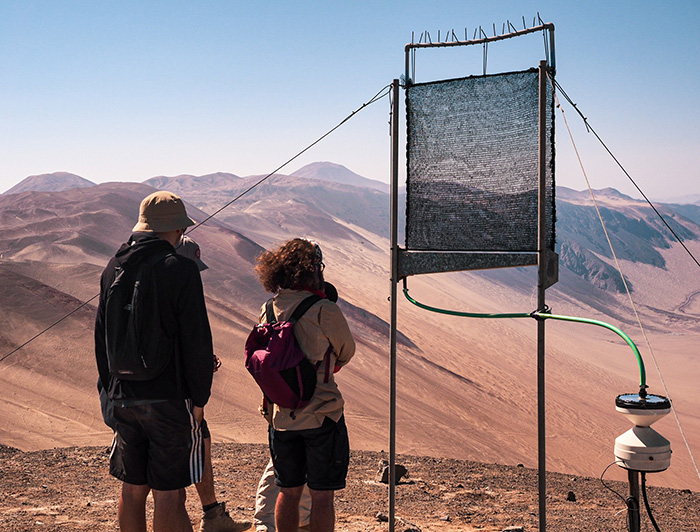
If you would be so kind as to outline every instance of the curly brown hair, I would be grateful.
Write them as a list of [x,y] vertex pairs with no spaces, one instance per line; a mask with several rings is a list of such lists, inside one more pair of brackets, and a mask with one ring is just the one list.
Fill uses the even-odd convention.
[[296,238],[283,243],[279,248],[261,253],[256,259],[257,263],[255,269],[261,283],[265,290],[273,293],[285,288],[309,287],[319,289],[323,284],[323,277],[318,267],[319,263],[316,257],[314,244],[308,240]]

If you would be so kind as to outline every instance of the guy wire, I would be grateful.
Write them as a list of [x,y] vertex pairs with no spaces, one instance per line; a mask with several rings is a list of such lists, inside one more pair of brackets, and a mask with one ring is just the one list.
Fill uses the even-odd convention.
[[200,222],[189,229],[186,233],[190,233],[214,217],[242,197],[250,192],[269,178],[303,154],[339,128],[366,107],[377,101],[386,95],[390,94],[389,90],[392,85],[387,85],[374,95],[371,99],[364,103],[335,126],[295,155],[259,180],[247,189]]
[[[566,93],[558,82],[555,79],[553,83],[556,88],[572,106],[582,119],[588,131],[592,132],[597,139],[634,186],[644,199],[654,211],[695,263],[700,267],[700,263],[687,247],[681,238],[670,226],[662,215],[641,189],[623,166],[599,136],[589,123],[587,119],[578,108],[577,106]],[[553,82],[550,78],[550,84]]]
[[100,295],[96,294],[95,296],[84,302],[73,310],[66,314],[62,317],[46,328],[5,355],[0,359],[0,363],[1,362],[46,332],[88,304]]
[[[612,254],[634,314],[656,369],[666,396],[671,397],[645,330],[630,291],[601,214],[594,194],[571,131],[568,124],[564,111],[557,96],[554,86],[561,92],[583,119],[586,126],[593,133],[648,202],[681,244],[683,244],[679,237],[670,227],[607,147],[590,126],[586,119],[556,81],[552,84],[552,79],[548,76],[553,91],[555,102],[561,113],[586,183]],[[683,440],[699,480],[700,480],[700,471],[681,424],[672,400],[671,409]],[[690,251],[683,245],[696,263],[700,265]]]
[[[335,126],[295,155],[230,201],[200,222],[190,228],[186,233],[190,233],[203,224],[221,212],[242,197],[250,192],[280,170],[317,144],[336,130],[356,115],[360,111],[379,100],[390,93],[391,84],[384,87],[379,91],[369,100],[356,109]],[[71,315],[85,306],[100,295],[96,295],[84,302],[76,308],[68,313],[22,344],[0,358],[0,363],[27,345],[34,340],[48,331]]]

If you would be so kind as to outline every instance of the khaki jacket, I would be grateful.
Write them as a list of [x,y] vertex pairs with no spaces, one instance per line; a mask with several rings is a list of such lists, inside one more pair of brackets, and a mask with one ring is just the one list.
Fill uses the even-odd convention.
[[[343,414],[344,401],[334,379],[333,370],[334,366],[344,367],[351,359],[355,351],[355,344],[347,323],[339,307],[334,302],[324,299],[314,304],[298,321],[294,327],[295,335],[300,347],[308,359],[313,363],[320,362],[317,373],[317,382],[315,391],[310,403],[301,409],[293,410],[274,406],[272,413],[272,426],[277,430],[300,430],[317,428],[321,426],[326,416],[337,422]],[[273,308],[278,321],[288,320],[299,303],[311,294],[304,290],[281,289],[274,298]],[[326,363],[323,359],[330,344],[332,348],[328,382],[324,382],[326,371]],[[266,323],[266,304],[261,307],[260,322]]]

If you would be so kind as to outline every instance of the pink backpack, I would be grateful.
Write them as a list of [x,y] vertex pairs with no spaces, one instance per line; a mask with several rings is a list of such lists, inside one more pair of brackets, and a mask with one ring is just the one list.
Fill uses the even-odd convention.
[[[316,385],[316,374],[319,363],[315,365],[307,359],[299,347],[293,332],[294,324],[311,306],[322,298],[317,295],[311,295],[298,304],[289,321],[278,322],[274,316],[273,299],[268,300],[266,307],[266,323],[254,326],[245,344],[245,366],[260,387],[267,401],[284,408],[299,409],[307,405],[313,395]],[[330,371],[330,358],[328,351],[325,356],[326,362],[326,373]]]

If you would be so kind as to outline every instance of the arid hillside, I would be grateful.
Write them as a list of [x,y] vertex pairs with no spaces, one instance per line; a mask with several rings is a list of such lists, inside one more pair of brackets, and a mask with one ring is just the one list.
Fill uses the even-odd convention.
[[[324,248],[327,279],[335,284],[359,347],[353,362],[337,376],[347,403],[346,411],[353,449],[377,451],[388,448],[389,312],[388,195],[378,189],[280,174],[190,234],[201,244],[203,258],[210,268],[202,274],[217,353],[223,360],[206,413],[216,442],[264,443],[266,429],[256,410],[261,395],[242,365],[242,344],[266,297],[252,271],[255,256],[266,246],[292,236],[312,236]],[[559,195],[560,282],[547,292],[553,313],[608,321],[628,332],[643,353],[651,392],[672,397],[684,435],[671,414],[654,427],[671,441],[674,454],[670,470],[649,476],[649,484],[700,491],[700,481],[685,444],[700,455],[700,391],[697,387],[700,303],[697,268],[678,244],[651,219],[642,203],[607,191],[598,200],[607,207],[614,240],[626,243],[618,255],[647,335],[640,332],[626,296],[620,290],[613,259],[601,246],[601,235],[593,228],[593,208],[574,192]],[[397,449],[403,453],[537,467],[536,322],[531,319],[468,319],[427,312],[399,297]],[[26,192],[0,195],[0,286],[5,310],[0,316],[0,358],[97,294],[100,270],[128,234],[136,218],[140,199],[154,189],[145,184],[113,183],[57,192]],[[612,332],[594,326],[547,320],[547,468],[552,471],[596,477],[613,461],[614,439],[630,426],[614,409],[615,395],[638,391],[639,369],[631,349]],[[68,446],[107,445],[111,436],[100,420],[92,349],[93,301],[0,363],[0,400],[5,406],[0,417],[0,443],[28,451]],[[536,306],[534,267],[510,270],[418,276],[407,281],[411,296],[431,306],[484,313],[531,312]],[[194,220],[202,220],[256,180],[224,173],[163,179],[161,184],[182,195]],[[686,245],[700,256],[700,227],[685,216],[675,215],[674,222],[687,238]],[[615,466],[607,472],[610,479],[626,478]],[[325,176],[317,167],[313,176]]]

